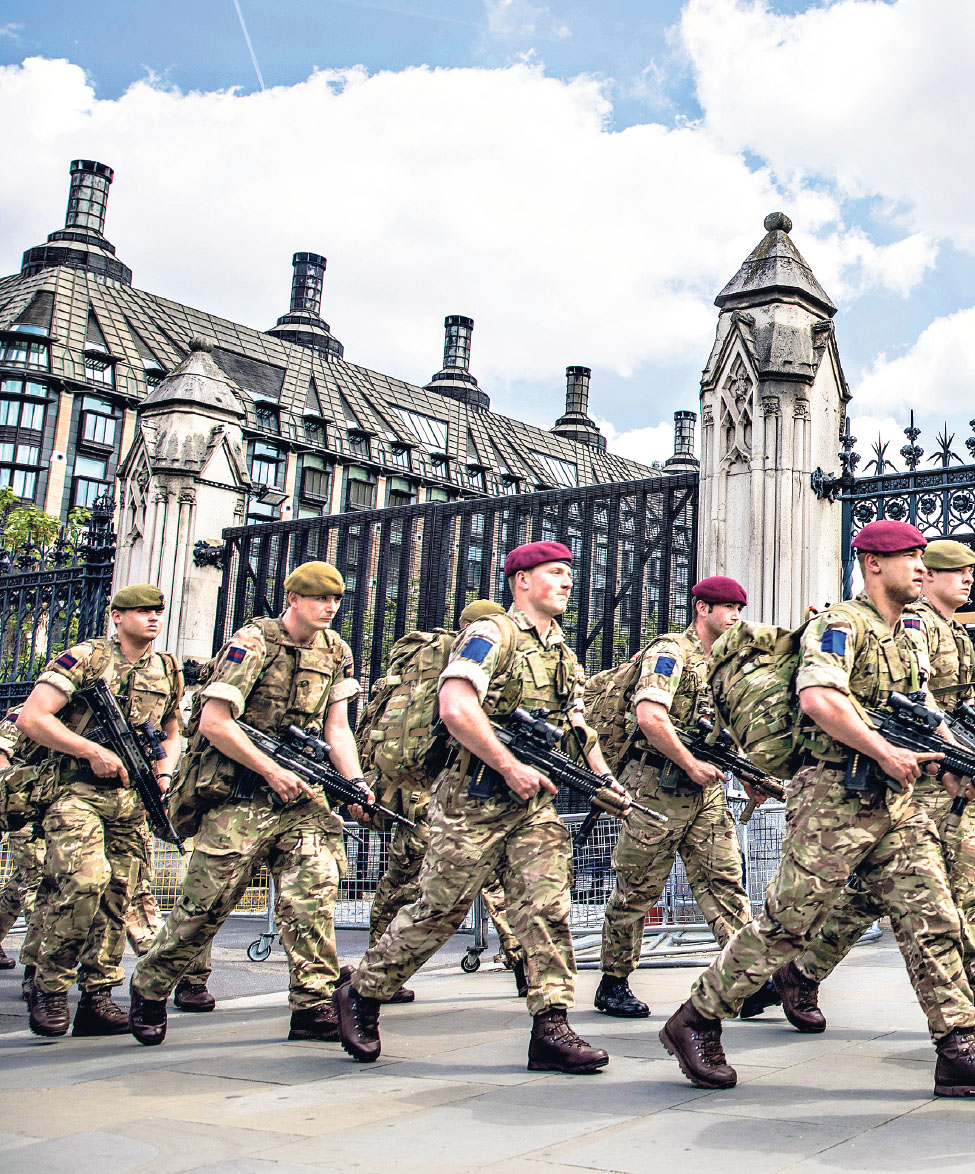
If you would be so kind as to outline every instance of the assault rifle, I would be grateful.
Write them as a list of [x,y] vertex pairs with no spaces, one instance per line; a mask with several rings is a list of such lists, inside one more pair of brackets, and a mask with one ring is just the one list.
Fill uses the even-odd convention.
[[[577,847],[585,841],[601,810],[623,819],[629,808],[637,810],[657,823],[666,824],[666,817],[634,801],[628,796],[609,787],[587,766],[579,765],[558,748],[564,732],[545,720],[552,711],[538,707],[530,712],[518,706],[510,715],[507,724],[491,723],[494,733],[516,758],[542,772],[557,786],[565,786],[589,799],[591,809],[575,840]],[[468,794],[472,798],[490,798],[497,788],[508,791],[506,782],[500,774],[479,760],[473,759]]]
[[153,765],[167,756],[162,748],[163,732],[148,721],[134,727],[124,715],[112,691],[104,680],[100,679],[79,693],[91,711],[94,723],[84,729],[84,737],[111,750],[122,761],[130,781],[144,807],[151,830],[156,837],[177,847],[181,855],[185,851],[166,810]]
[[[740,781],[745,782],[758,793],[778,801],[785,801],[785,790],[780,781],[763,771],[737,750],[729,731],[723,728],[715,735],[713,722],[702,715],[698,720],[696,731],[676,731],[681,742],[695,757],[737,777]],[[750,799],[738,818],[743,825],[749,821],[756,807],[755,801]]]
[[[258,749],[280,765],[296,774],[306,783],[321,790],[329,799],[345,805],[357,805],[370,816],[378,814],[412,829],[416,826],[414,822],[369,799],[366,789],[355,780],[349,779],[339,773],[327,759],[332,747],[314,732],[290,724],[283,739],[255,728],[243,722],[237,722],[239,726]],[[260,786],[268,786],[262,776],[247,768],[241,767],[231,797],[235,799],[252,799]],[[272,789],[271,800],[274,805],[282,806],[283,802]]]
[[[889,696],[887,711],[866,711],[878,733],[894,745],[918,753],[935,752],[944,756],[939,765],[939,775],[948,772],[964,778],[975,779],[975,750],[949,742],[935,732],[942,723],[948,720],[943,712],[926,707],[924,691],[918,691],[907,695],[895,692]],[[857,751],[850,750],[845,783],[848,791],[862,793],[876,789],[877,766],[873,759]],[[957,826],[967,802],[962,794],[955,798],[948,816],[948,827]],[[885,785],[896,792],[903,788],[893,780],[884,775]]]

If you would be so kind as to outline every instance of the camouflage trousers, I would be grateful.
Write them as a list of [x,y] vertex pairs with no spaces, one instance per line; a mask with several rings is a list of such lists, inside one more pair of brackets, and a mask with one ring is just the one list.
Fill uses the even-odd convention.
[[639,963],[646,914],[659,900],[678,853],[681,857],[692,893],[717,942],[722,945],[751,918],[750,904],[743,886],[741,849],[722,787],[718,786],[670,794],[659,788],[659,771],[632,760],[623,770],[620,781],[637,798],[669,819],[662,827],[634,810],[623,823],[612,860],[617,880],[606,907],[602,936],[601,967],[604,973],[626,979]]
[[419,876],[419,895],[413,903],[401,908],[378,943],[367,951],[352,981],[358,993],[385,1001],[456,931],[488,878],[496,872],[502,882],[513,932],[524,949],[529,988],[528,1009],[534,1016],[552,1007],[565,1008],[572,1006],[576,968],[569,927],[572,850],[569,835],[553,809],[549,796],[521,804],[513,795],[497,793],[486,801],[467,798],[467,780],[450,770],[441,773],[434,787],[430,811],[430,838]]
[[[414,809],[415,828],[411,829],[401,824],[396,824],[389,843],[387,868],[377,886],[370,914],[369,947],[375,946],[399,910],[417,899],[419,892],[418,882],[423,859],[429,843],[428,802]],[[491,874],[481,892],[485,905],[497,932],[502,952],[509,966],[513,966],[525,956],[509,924],[503,888],[497,874]]]
[[147,953],[140,958],[132,982],[145,999],[164,1000],[207,947],[237,903],[257,869],[266,862],[275,884],[275,913],[280,939],[289,960],[290,1006],[295,1009],[316,1007],[330,1000],[339,969],[334,931],[334,906],[341,876],[345,874],[345,857],[339,820],[311,801],[276,808],[262,795],[251,801],[228,803],[207,812],[194,839],[194,848],[182,886],[181,896]]
[[[975,811],[966,809],[956,829],[946,829],[946,822],[952,801],[939,780],[922,778],[914,788],[913,797],[916,806],[927,814],[938,830],[951,893],[960,917],[963,953],[970,984],[975,982],[975,934],[973,930],[975,915]],[[817,936],[794,961],[803,974],[817,982],[824,982],[873,922],[886,914],[887,910],[877,893],[856,876],[843,892]]]
[[45,813],[44,901],[34,909],[40,937],[37,945],[35,982],[39,989],[51,993],[68,991],[75,979],[76,970],[81,966],[80,986],[88,992],[120,985],[125,975],[120,964],[125,945],[124,918],[145,861],[145,847],[140,830],[145,821],[142,806],[133,790],[119,787],[97,786],[77,779],[65,784]]
[[25,920],[29,920],[34,905],[35,893],[42,879],[44,852],[44,837],[31,824],[19,830],[8,834],[7,841],[9,868],[8,877],[0,892],[0,943],[5,938],[19,915],[23,913]]
[[931,820],[909,798],[887,792],[885,800],[871,805],[845,792],[842,769],[825,769],[822,764],[801,769],[788,787],[785,836],[778,873],[769,884],[762,913],[735,934],[692,987],[691,1001],[700,1014],[714,1018],[734,1017],[746,996],[759,988],[776,969],[798,956],[820,930],[853,870],[887,908],[921,1008],[927,1016],[931,1037],[936,1040],[958,1027],[975,1027],[975,1008],[961,953],[959,918],[949,890],[940,843]]

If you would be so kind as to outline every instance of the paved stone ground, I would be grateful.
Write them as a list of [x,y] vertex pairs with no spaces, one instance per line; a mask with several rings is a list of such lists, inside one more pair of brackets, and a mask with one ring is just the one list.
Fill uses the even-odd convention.
[[[383,1056],[375,1066],[355,1065],[336,1044],[289,1043],[280,947],[266,964],[247,963],[239,947],[253,936],[253,925],[231,923],[218,940],[215,991],[223,997],[213,1015],[171,1014],[169,1040],[160,1048],[144,1049],[129,1038],[43,1041],[29,1034],[19,991],[20,970],[0,973],[0,1010],[6,1030],[0,1039],[0,1171],[63,1174],[206,1171],[210,1174],[310,1174],[315,1171],[503,1171],[507,1174],[593,1171],[715,1173],[716,1169],[831,1174],[841,1171],[945,1171],[971,1169],[975,1158],[975,1102],[935,1100],[931,1095],[934,1054],[892,938],[856,949],[827,986],[822,1001],[831,1026],[823,1036],[800,1036],[773,1009],[760,1020],[727,1024],[724,1044],[741,1077],[736,1091],[707,1092],[690,1087],[657,1041],[656,1030],[684,996],[696,970],[641,970],[632,985],[654,1005],[650,1022],[613,1020],[591,1010],[596,972],[583,972],[574,1023],[583,1035],[611,1052],[609,1069],[590,1078],[530,1073],[525,1068],[529,1020],[508,973],[487,964],[475,975],[463,975],[456,965],[468,941],[458,939],[415,978],[416,1004],[385,1009],[381,1018]],[[363,935],[340,934],[343,961],[354,961]]]

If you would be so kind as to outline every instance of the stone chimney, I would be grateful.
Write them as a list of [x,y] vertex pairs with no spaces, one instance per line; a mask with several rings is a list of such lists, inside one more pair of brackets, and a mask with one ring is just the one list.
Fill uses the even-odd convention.
[[459,315],[450,315],[445,318],[445,340],[442,370],[433,375],[426,389],[461,401],[475,408],[489,410],[490,400],[486,393],[479,389],[476,378],[469,373],[473,319]]
[[131,285],[132,271],[115,257],[115,247],[105,239],[104,234],[109,187],[113,179],[113,170],[105,164],[91,160],[78,159],[71,162],[69,196],[64,228],[48,235],[46,244],[30,248],[23,254],[22,275],[27,276],[61,265],[86,269],[122,284]]
[[576,442],[605,451],[608,443],[588,415],[588,404],[591,369],[583,366],[568,366],[566,370],[566,403],[564,415],[557,420],[552,430],[556,434]]
[[694,454],[696,413],[682,410],[674,412],[674,422],[675,442],[673,455],[665,461],[664,466],[668,472],[677,473],[696,471],[699,467],[699,463]]
[[293,271],[291,295],[289,312],[279,318],[274,326],[267,333],[287,341],[319,350],[339,358],[343,357],[344,349],[341,343],[331,336],[329,325],[321,317],[323,283],[327,262],[325,257],[313,252],[299,252],[294,254],[292,259]]

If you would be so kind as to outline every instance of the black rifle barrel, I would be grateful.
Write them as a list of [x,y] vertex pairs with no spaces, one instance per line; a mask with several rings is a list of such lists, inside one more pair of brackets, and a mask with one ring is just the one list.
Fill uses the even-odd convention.
[[714,742],[710,741],[714,726],[703,716],[698,723],[698,731],[676,731],[680,740],[696,758],[715,766],[724,772],[733,774],[766,796],[782,802],[785,798],[785,790],[780,781],[762,770],[734,748],[727,731],[722,731]]
[[395,822],[400,823],[412,829],[416,826],[414,822],[375,802],[370,801],[366,789],[341,774],[325,759],[331,748],[328,743],[310,733],[292,725],[287,728],[287,739],[280,738],[238,721],[240,727],[259,750],[267,755],[280,765],[296,774],[305,782],[320,789],[328,798],[337,800],[342,804],[360,806],[367,814],[374,815],[378,813]]
[[160,758],[159,737],[147,722],[138,731],[129,723],[107,683],[101,678],[79,693],[91,710],[94,720],[94,727],[84,735],[111,750],[122,761],[130,781],[144,807],[152,832],[156,837],[177,847],[181,855],[185,851],[168,815],[152,763]]

